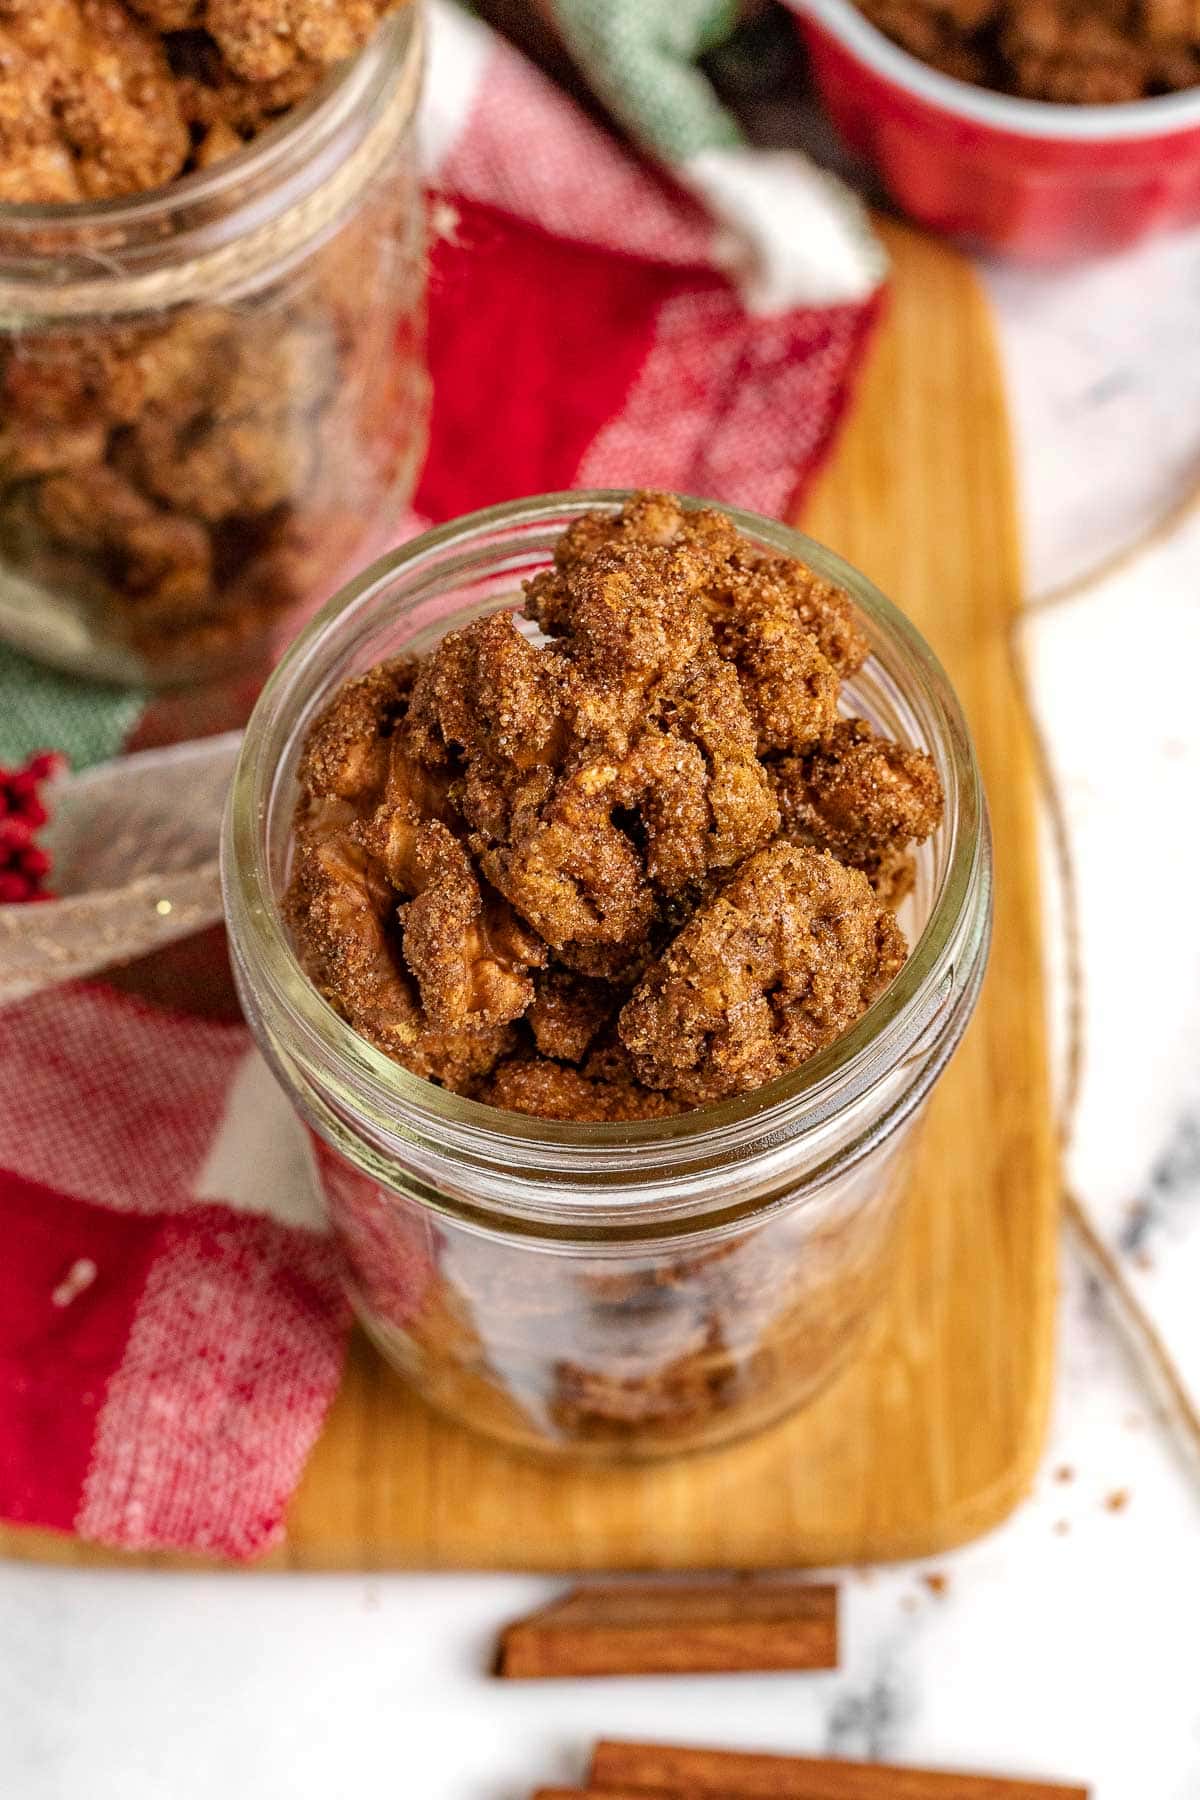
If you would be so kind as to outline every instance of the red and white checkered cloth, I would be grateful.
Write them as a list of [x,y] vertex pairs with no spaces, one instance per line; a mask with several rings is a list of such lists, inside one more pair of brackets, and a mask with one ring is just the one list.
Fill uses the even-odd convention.
[[[287,1503],[338,1383],[348,1323],[331,1243],[303,1213],[306,1186],[297,1132],[243,1028],[167,1014],[100,985],[45,993],[0,1015],[0,1516],[131,1549],[177,1547],[245,1559],[281,1537]],[[715,230],[703,212],[632,159],[506,45],[444,8],[436,12],[425,134],[439,229],[431,273],[432,446],[417,504],[433,520],[509,497],[579,485],[658,485],[784,513],[827,451],[874,314],[874,302],[752,316],[715,266]]]

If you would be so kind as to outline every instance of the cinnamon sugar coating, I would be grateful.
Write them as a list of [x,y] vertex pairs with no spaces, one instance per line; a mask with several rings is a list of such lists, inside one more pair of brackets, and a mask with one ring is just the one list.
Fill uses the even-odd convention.
[[362,48],[378,24],[401,0],[0,0],[0,200],[9,203],[56,203],[117,198],[156,188],[213,159],[205,150],[207,136],[216,130],[223,150],[235,148],[314,88],[331,66]]
[[793,842],[831,851],[842,863],[864,871],[879,897],[892,908],[910,891],[913,865],[908,846],[926,841],[941,819],[944,804],[940,777],[927,753],[876,737],[868,723],[860,718],[840,720],[825,740],[802,756],[783,757],[771,766],[784,832]]
[[192,147],[162,41],[118,0],[0,0],[0,200],[10,203],[109,199],[164,184],[181,171]]
[[1200,9],[1193,0],[856,0],[863,13],[905,49],[948,75],[1031,99],[1070,104],[1117,104],[1182,90],[1200,83]]
[[692,1107],[754,1089],[795,1067],[843,1034],[898,972],[907,953],[903,936],[891,915],[880,908],[864,875],[839,864],[830,854],[780,842],[748,860],[721,893],[701,907],[647,973],[620,1015],[619,1029],[637,1074],[648,1086],[670,1090]]
[[410,1069],[496,1105],[553,1118],[617,1120],[663,1116],[753,1088],[794,1067],[846,1030],[898,971],[906,946],[888,907],[903,896],[908,845],[935,829],[943,805],[936,771],[924,753],[874,738],[863,721],[837,719],[841,671],[860,667],[867,644],[847,596],[788,558],[760,556],[721,513],[683,510],[669,495],[639,494],[617,516],[587,515],[563,535],[552,567],[528,582],[525,621],[501,610],[447,635],[425,659],[389,662],[343,686],[311,729],[301,762],[295,862],[286,908],[303,966],[353,1026]]
[[416,1072],[456,1087],[489,1070],[512,1042],[508,1023],[524,1014],[534,997],[530,972],[544,961],[544,945],[480,878],[457,831],[445,784],[413,756],[406,720],[418,672],[415,663],[400,658],[346,684],[315,723],[305,747],[299,775],[306,794],[297,830],[297,854],[287,904],[292,927],[305,946],[308,971],[359,1032]]
[[549,968],[535,977],[535,997],[525,1016],[541,1056],[575,1064],[581,1061],[602,1029],[612,1021],[623,996],[611,983],[593,979],[563,969]]
[[619,1122],[670,1116],[682,1109],[666,1095],[647,1089],[630,1076],[623,1080],[607,1079],[544,1057],[514,1057],[500,1063],[490,1080],[479,1091],[478,1097],[499,1108],[565,1122]]
[[648,494],[638,497],[613,518],[597,515],[576,521],[564,535],[556,554],[554,568],[535,578],[529,589],[529,613],[545,632],[556,635],[572,628],[580,610],[576,590],[591,574],[603,549],[626,566],[640,554],[657,552],[685,582],[701,567],[700,585],[690,595],[707,617],[718,653],[735,667],[749,714],[756,725],[759,751],[802,747],[828,730],[836,711],[837,678],[854,672],[865,659],[868,646],[846,595],[793,558],[768,558],[752,550],[727,517],[711,509],[688,513],[670,495]]
[[[426,733],[422,754],[431,767],[462,759],[461,804],[484,873],[540,934],[563,964],[587,974],[620,975],[647,940],[663,897],[678,897],[715,870],[730,868],[774,833],[779,819],[736,678],[716,653],[711,628],[697,596],[705,577],[704,559],[686,547],[599,544],[567,573],[553,616],[559,635],[540,649],[521,636],[511,615],[495,615],[447,638],[427,664],[414,697],[414,717]],[[539,619],[542,595],[534,581],[529,610]]]

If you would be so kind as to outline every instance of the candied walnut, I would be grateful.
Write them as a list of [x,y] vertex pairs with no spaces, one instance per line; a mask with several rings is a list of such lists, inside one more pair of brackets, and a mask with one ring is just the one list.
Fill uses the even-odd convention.
[[137,474],[141,484],[169,504],[214,524],[238,512],[267,513],[304,489],[313,472],[316,450],[311,440],[274,422],[251,413],[202,425],[194,434],[176,418],[147,414],[136,428],[132,451],[122,462]]
[[207,0],[202,12],[203,22],[231,67],[238,75],[255,82],[275,80],[299,65],[326,68],[363,48],[381,19],[396,8],[397,0],[294,0]]
[[627,1374],[613,1358],[592,1366],[563,1360],[554,1370],[554,1391],[549,1412],[556,1427],[567,1436],[589,1441],[617,1438],[652,1426],[683,1433],[697,1420],[734,1402],[743,1378],[739,1360],[727,1350],[721,1318],[715,1313],[704,1320],[703,1343],[670,1361],[635,1356]]
[[720,652],[736,667],[746,703],[756,723],[760,753],[801,749],[826,735],[836,718],[839,687],[838,675],[800,619],[784,588],[776,586],[753,570],[738,579],[739,594],[728,598],[714,623]]
[[596,832],[619,831],[641,850],[647,880],[657,895],[677,899],[702,883],[711,872],[728,869],[770,840],[779,826],[778,810],[756,752],[756,740],[733,669],[712,654],[689,663],[675,682],[664,685],[627,755],[618,761],[600,757],[569,778],[585,792],[596,814]]
[[961,41],[950,16],[925,5],[913,4],[913,0],[857,0],[860,7],[875,25],[902,48],[943,73],[958,79],[980,82],[984,79],[986,66],[983,58],[970,50]]
[[535,615],[547,631],[568,629],[571,597],[570,573],[579,566],[590,564],[600,549],[626,550],[634,546],[659,549],[682,545],[703,556],[711,566],[748,547],[727,516],[712,509],[686,510],[672,494],[645,490],[632,496],[617,513],[595,512],[582,515],[565,530],[554,549],[554,566],[526,584],[536,607]]
[[624,994],[610,984],[553,967],[535,977],[535,998],[525,1014],[541,1056],[572,1063],[581,1062],[599,1031],[613,1018]]
[[419,1039],[419,1015],[410,981],[400,958],[398,941],[385,926],[394,911],[394,897],[381,869],[351,835],[358,814],[347,802],[328,800],[307,807],[299,821],[293,872],[286,903],[289,919],[302,944],[307,972],[334,1006],[368,1039],[406,1063]]
[[559,622],[559,634],[565,639],[573,729],[577,736],[619,755],[625,750],[653,692],[679,675],[712,641],[699,596],[707,574],[705,561],[686,546],[629,543],[601,547],[566,571],[567,602],[550,613],[542,611],[535,582],[529,587],[527,612],[546,630],[551,616]]
[[732,672],[704,647],[712,641],[699,611],[673,635],[668,608],[652,586],[660,576],[677,595],[667,561],[647,572],[641,550],[615,573],[604,549],[600,583],[578,570],[572,636],[539,648],[522,636],[510,614],[496,614],[446,638],[426,663],[414,691],[411,717],[418,754],[427,764],[454,771],[464,816],[477,833],[476,846],[486,875],[570,967],[593,973],[618,971],[647,937],[658,893],[677,895],[715,868],[728,867],[772,836],[779,819]]
[[1200,41],[1195,45],[1169,45],[1157,46],[1151,60],[1151,85],[1153,93],[1170,93],[1188,89],[1200,84]]
[[606,789],[596,790],[593,770],[586,770],[557,784],[552,799],[529,829],[509,847],[484,849],[480,859],[487,877],[546,941],[565,965],[585,973],[615,974],[628,963],[648,936],[655,911],[653,894],[636,847],[612,817],[612,798]]
[[890,846],[864,858],[854,866],[859,867],[866,876],[879,902],[890,911],[896,912],[915,887],[917,868],[915,856],[906,848]]
[[511,614],[499,613],[446,637],[424,664],[414,692],[411,712],[413,748],[423,765],[457,774],[456,790],[486,877],[536,931],[560,953],[573,942],[620,957],[646,935],[653,901],[634,845],[611,820],[611,808],[587,768],[557,780],[554,766],[565,746],[565,674],[557,651],[537,649],[519,634]]
[[117,0],[0,0],[0,151],[5,169],[5,199],[27,203],[121,197],[167,183],[183,170],[191,143],[160,41]]
[[107,430],[101,423],[58,424],[12,415],[0,422],[0,480],[14,482],[35,476],[58,473],[77,468],[85,468],[102,460],[107,442]]
[[658,908],[658,897],[680,897],[712,871],[728,868],[770,839],[778,825],[778,810],[741,714],[742,738],[719,735],[721,708],[739,707],[736,683],[723,664],[715,661],[672,695],[672,730],[652,722],[622,761],[593,761],[558,780],[537,818],[508,847],[483,849],[481,862],[490,879],[543,936],[566,966],[588,974],[620,975],[644,947]]
[[390,736],[406,713],[418,667],[415,659],[398,656],[345,683],[309,729],[298,769],[298,780],[313,798],[353,800],[378,795],[387,780]]
[[[67,204],[84,199],[73,157],[68,149],[60,143],[38,141],[11,129],[29,102],[29,96],[19,79],[0,73],[0,119],[10,128],[0,125],[0,204]],[[4,37],[0,32],[0,66],[5,56]]]
[[901,967],[905,956],[904,938],[891,915],[881,910],[862,872],[843,868],[830,854],[781,842],[749,859],[721,892],[701,907],[649,970],[620,1014],[619,1031],[640,1080],[695,1105],[749,1091],[798,1065],[847,1030]]
[[38,333],[22,337],[11,346],[0,380],[7,429],[19,440],[41,436],[47,466],[73,466],[83,458],[71,454],[71,445],[87,440],[97,450],[91,461],[105,460],[114,428],[135,424],[147,410],[163,410],[191,422],[203,412],[213,387],[213,369],[225,367],[234,359],[234,340],[238,327],[229,315],[215,308],[191,308],[158,327]]
[[351,826],[351,836],[379,862],[394,894],[409,902],[398,910],[405,963],[417,979],[425,1017],[436,1030],[502,1024],[523,1014],[533,996],[528,970],[544,961],[544,947],[515,917],[498,896],[484,893],[468,852],[448,824],[447,785],[413,759],[403,732],[392,737],[384,788],[374,811]]
[[175,76],[180,108],[197,146],[193,159],[200,167],[213,139],[240,147],[310,96],[327,71],[320,64],[296,63],[287,72],[269,81],[246,80],[232,72],[208,32],[187,30],[168,39],[168,50]]
[[690,662],[678,682],[662,691],[646,727],[635,741],[624,779],[625,791],[618,804],[639,814],[647,841],[647,870],[653,883],[665,895],[678,896],[711,872],[726,870],[769,841],[779,826],[777,807],[757,754],[756,736],[734,670],[712,655]]
[[534,993],[527,969],[545,958],[540,945],[496,896],[484,897],[466,850],[448,827],[435,820],[423,823],[416,832],[406,871],[414,898],[400,909],[404,959],[417,978],[425,1014],[435,1027],[503,1023],[523,1015]]
[[554,549],[554,564],[526,583],[526,613],[550,636],[570,632],[575,602],[571,578],[574,570],[589,563],[598,550],[633,545],[663,548],[677,541],[684,513],[672,495],[646,492],[632,497],[618,513],[592,512],[578,518],[563,532]]
[[534,812],[548,791],[547,771],[560,763],[565,746],[565,673],[558,655],[537,649],[519,632],[513,613],[497,612],[445,637],[424,662],[413,698],[412,722],[416,752],[429,766],[463,769],[462,809],[469,823],[492,840],[505,841],[515,816]]
[[213,555],[210,535],[198,521],[162,511],[111,468],[98,465],[49,477],[39,485],[37,504],[39,523],[58,543],[103,553],[122,586],[143,610],[154,604],[167,614],[179,611],[190,614],[211,595]]
[[519,1056],[500,1064],[478,1097],[501,1109],[568,1122],[618,1122],[669,1116],[681,1110],[664,1095],[650,1090],[629,1079],[622,1082],[591,1077],[574,1067],[542,1057]]
[[341,1002],[353,1022],[415,1071],[474,1076],[485,1072],[509,1042],[501,1028],[524,1013],[534,995],[529,971],[545,961],[544,947],[499,896],[482,884],[467,849],[455,833],[446,777],[415,758],[407,725],[417,679],[417,664],[401,657],[347,683],[317,720],[306,743],[298,774],[305,795],[297,819],[298,857],[288,906],[309,964],[335,986],[340,969],[331,966],[328,939],[339,905],[357,929],[358,959]]
[[248,336],[224,320],[223,356],[209,343],[196,355],[194,327],[181,358],[172,344],[144,370],[145,407],[122,448],[121,459],[144,488],[172,506],[212,523],[233,515],[264,514],[304,492],[315,470],[317,439],[301,422],[319,408],[335,381],[335,361],[328,335],[297,324]]
[[[556,635],[570,630],[573,613],[572,572],[591,565],[600,549],[628,550],[632,546],[687,548],[706,565],[699,598],[715,626],[736,627],[738,614],[753,600],[778,620],[777,636],[790,624],[789,645],[799,630],[815,639],[818,652],[839,676],[855,672],[867,658],[868,645],[847,594],[796,559],[763,555],[739,534],[728,517],[712,509],[685,510],[674,497],[660,492],[635,495],[618,514],[587,514],[572,523],[556,548],[554,566],[527,584],[529,614],[547,632]],[[722,651],[737,661],[738,639],[735,633],[727,637]]]
[[812,636],[822,656],[841,678],[860,670],[869,653],[869,644],[849,596],[839,586],[822,578],[800,560],[783,557],[755,557],[748,572],[743,572],[742,583],[753,591],[755,585],[786,598],[802,628]]
[[1144,33],[1155,45],[1192,44],[1200,43],[1200,0],[1141,0],[1141,11]]
[[796,842],[831,851],[841,861],[866,872],[880,897],[895,905],[911,889],[912,864],[905,854],[908,844],[923,842],[936,828],[942,816],[943,794],[938,772],[926,752],[876,737],[866,720],[841,720],[827,739],[804,757],[785,757],[772,766],[784,834]]
[[413,1072],[459,1090],[488,1071],[512,1045],[512,1032],[506,1022],[481,1021],[437,1030],[424,1020],[411,977],[404,964],[396,918],[396,897],[380,865],[353,837],[357,814],[348,802],[328,800],[306,808],[297,835],[295,863],[286,903],[289,922],[303,948],[306,971],[322,993],[358,1032]]
[[1027,0],[1020,8],[1011,9],[1001,33],[1001,50],[1011,68],[1014,90],[1026,97],[1061,103],[1104,104],[1134,101],[1145,93],[1146,67],[1142,49],[1116,25],[1082,4],[1068,7],[1060,0]]

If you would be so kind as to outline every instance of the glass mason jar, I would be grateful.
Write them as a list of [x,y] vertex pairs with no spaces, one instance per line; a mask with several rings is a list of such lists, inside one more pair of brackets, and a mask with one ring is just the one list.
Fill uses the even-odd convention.
[[331,602],[293,646],[264,690],[246,736],[227,815],[224,849],[227,916],[241,998],[259,1044],[312,1136],[322,1200],[343,1247],[352,1300],[378,1348],[441,1410],[512,1444],[548,1452],[637,1459],[711,1446],[764,1425],[812,1398],[856,1349],[888,1276],[915,1125],[977,1002],[991,930],[991,853],[985,803],[967,729],[944,672],[913,626],[867,581],[830,552],[782,525],[727,508],[737,527],[765,550],[799,556],[850,592],[862,613],[874,654],[846,685],[845,704],[885,733],[925,747],[937,762],[946,793],[945,823],[919,854],[918,880],[902,916],[913,951],[894,983],[846,1036],[794,1072],[751,1094],[663,1121],[573,1125],[519,1116],[459,1097],[405,1071],[353,1032],[324,1001],[299,967],[282,918],[299,750],[314,716],[343,680],[402,650],[421,652],[483,611],[519,601],[519,582],[546,565],[562,528],[586,509],[618,506],[627,495],[600,491],[550,496],[494,507],[430,532],[375,565]]
[[388,542],[385,532],[411,494],[424,450],[428,390],[423,358],[424,218],[413,130],[422,67],[421,20],[415,5],[387,22],[367,47],[290,114],[237,154],[164,187],[119,201],[50,206],[0,205],[0,637],[41,658],[93,676],[176,684],[258,666],[287,612],[322,599]]

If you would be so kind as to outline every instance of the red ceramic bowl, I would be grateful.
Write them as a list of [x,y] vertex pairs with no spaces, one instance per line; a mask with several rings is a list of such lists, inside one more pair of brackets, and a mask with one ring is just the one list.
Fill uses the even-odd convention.
[[1064,261],[1125,248],[1154,231],[1200,220],[1200,90],[1115,106],[1068,106],[1018,99],[976,87],[941,74],[890,42],[847,0],[786,0],[796,15],[823,103],[847,144],[874,166],[893,199],[920,224],[965,238],[989,250],[1031,261]]

